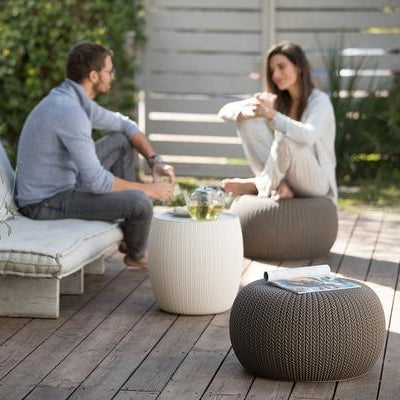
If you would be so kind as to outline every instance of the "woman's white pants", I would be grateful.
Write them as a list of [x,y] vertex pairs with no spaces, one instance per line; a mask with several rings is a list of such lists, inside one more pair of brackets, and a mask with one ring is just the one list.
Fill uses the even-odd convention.
[[319,164],[314,147],[307,145],[298,143],[290,139],[285,135],[280,132],[273,133],[266,123],[265,119],[259,118],[247,120],[237,124],[237,131],[242,143],[246,157],[252,170],[256,177],[255,182],[259,196],[269,196],[272,190],[276,189],[281,181],[285,179],[293,191],[296,196],[305,196],[310,197],[325,196],[329,190],[329,186],[328,177]]

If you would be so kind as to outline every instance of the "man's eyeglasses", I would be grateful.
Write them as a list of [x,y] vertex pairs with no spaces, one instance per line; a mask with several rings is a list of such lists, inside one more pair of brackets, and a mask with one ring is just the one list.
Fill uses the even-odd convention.
[[104,72],[110,75],[111,76],[115,76],[116,72],[115,68],[113,68],[109,71],[103,70],[101,71]]

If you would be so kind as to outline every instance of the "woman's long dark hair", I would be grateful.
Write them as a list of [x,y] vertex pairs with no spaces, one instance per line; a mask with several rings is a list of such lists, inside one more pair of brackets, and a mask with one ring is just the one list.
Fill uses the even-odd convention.
[[300,120],[303,113],[306,107],[308,98],[315,85],[312,80],[311,73],[311,68],[303,50],[296,44],[289,42],[283,42],[269,49],[265,62],[267,90],[277,95],[276,110],[285,114],[288,115],[290,111],[292,100],[287,90],[282,91],[278,89],[277,85],[272,81],[272,72],[270,68],[270,64],[271,58],[275,55],[281,54],[287,57],[294,65],[298,67],[299,71],[298,79],[300,91],[300,101],[296,116],[296,120]]

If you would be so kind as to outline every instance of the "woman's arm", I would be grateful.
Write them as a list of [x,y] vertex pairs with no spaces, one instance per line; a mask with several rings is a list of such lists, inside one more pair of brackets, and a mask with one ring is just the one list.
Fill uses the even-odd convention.
[[302,121],[296,121],[281,113],[277,112],[271,122],[273,127],[281,132],[294,141],[303,144],[311,145],[315,143],[317,139],[321,137],[325,132],[330,131],[335,122],[333,107],[328,96],[322,92],[319,92],[315,97],[310,99],[306,109],[303,115]]
[[229,103],[225,105],[219,110],[218,115],[221,118],[226,121],[241,122],[247,119],[257,118],[252,110],[255,99],[256,98],[252,97],[247,99],[239,101]]

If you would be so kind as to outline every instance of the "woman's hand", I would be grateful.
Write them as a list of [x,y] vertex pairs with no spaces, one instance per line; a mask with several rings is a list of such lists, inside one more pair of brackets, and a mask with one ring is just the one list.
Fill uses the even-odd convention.
[[253,107],[253,112],[256,117],[263,117],[272,120],[276,113],[274,106],[275,102],[277,98],[277,95],[272,93],[266,92],[263,92],[254,94],[255,101]]

